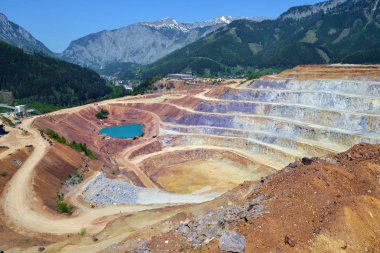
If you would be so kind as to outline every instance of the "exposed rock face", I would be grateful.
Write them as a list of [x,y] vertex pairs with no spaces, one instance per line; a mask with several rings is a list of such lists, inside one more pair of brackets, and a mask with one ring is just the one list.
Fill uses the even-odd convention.
[[224,251],[231,252],[235,252],[240,253],[244,252],[244,250],[246,245],[246,241],[244,237],[239,234],[235,232],[225,232],[221,237],[219,241],[219,248]]
[[45,45],[33,37],[30,33],[20,26],[8,20],[4,14],[0,13],[0,40],[8,43],[12,45],[23,49],[29,51],[37,52],[41,52],[45,54],[51,55],[52,53]]
[[72,42],[69,46],[63,53],[62,57],[67,61],[97,69],[101,68],[107,64],[117,62],[128,62],[142,64],[149,64],[176,50],[185,46],[228,24],[237,18],[222,16],[209,21],[192,23],[181,23],[171,18],[166,18],[156,22],[143,22],[134,24],[114,30],[108,31],[103,31],[86,36]]
[[[220,241],[222,241],[223,249],[228,248],[241,249],[241,247],[236,247],[237,244],[242,245],[244,244],[239,236],[235,236],[235,233],[225,232],[228,227],[227,223],[242,220],[248,221],[257,218],[265,213],[265,208],[263,204],[265,202],[261,196],[256,198],[241,206],[237,205],[233,205],[207,213],[203,218],[188,223],[184,223],[179,226],[177,230],[177,233],[187,239],[187,240],[193,247],[197,248],[206,245],[215,238],[220,238]],[[229,250],[233,252],[243,252],[241,251],[235,251]],[[234,248],[232,244],[236,244]]]
[[327,12],[348,1],[349,0],[332,0],[324,2],[314,5],[300,7],[296,7],[292,8],[287,12],[283,14],[280,18],[284,20],[287,19],[299,20],[317,13],[322,12],[326,13]]

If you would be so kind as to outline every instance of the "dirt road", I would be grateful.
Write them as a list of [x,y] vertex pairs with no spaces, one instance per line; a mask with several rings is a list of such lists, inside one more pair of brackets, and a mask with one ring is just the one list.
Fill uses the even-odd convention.
[[121,206],[92,209],[81,209],[78,216],[71,218],[56,215],[47,214],[36,210],[33,205],[32,177],[34,169],[40,161],[46,154],[49,148],[48,143],[40,137],[38,130],[31,126],[34,119],[31,118],[24,121],[21,127],[29,131],[30,136],[13,138],[20,133],[15,129],[11,131],[9,135],[0,140],[0,146],[5,143],[10,144],[15,149],[24,147],[26,145],[33,144],[34,150],[28,159],[25,161],[17,172],[9,182],[5,189],[1,204],[5,214],[7,223],[15,228],[22,227],[22,230],[27,230],[35,232],[59,234],[72,233],[78,233],[81,228],[85,228],[91,233],[98,232],[102,230],[106,224],[105,222],[99,223],[95,222],[100,218],[117,214],[124,213],[123,214],[159,208],[168,205],[145,205]]

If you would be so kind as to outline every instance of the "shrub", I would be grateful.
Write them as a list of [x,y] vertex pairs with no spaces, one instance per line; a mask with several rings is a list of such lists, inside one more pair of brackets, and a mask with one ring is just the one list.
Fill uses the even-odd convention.
[[60,143],[63,144],[70,146],[73,149],[79,152],[84,152],[86,156],[90,158],[92,160],[96,160],[97,158],[92,152],[91,150],[87,148],[86,144],[81,143],[77,143],[77,142],[73,140],[71,143],[68,143],[64,137],[57,134],[57,133],[50,129],[45,129],[44,131],[50,138],[55,140]]
[[97,120],[98,119],[107,119],[109,114],[109,111],[104,109],[102,109],[96,113]]
[[73,211],[72,212],[73,207],[70,205],[69,205],[63,201],[64,197],[64,194],[58,192],[56,198],[57,208],[57,212],[61,213],[65,213],[71,215]]
[[66,213],[70,215],[72,214],[72,206],[71,206],[66,203],[62,201],[59,201],[57,204],[57,211],[60,213]]
[[8,118],[4,116],[1,116],[2,121],[6,123],[7,125],[11,127],[15,127],[16,125]]
[[91,150],[87,148],[86,144],[80,143],[78,143],[74,141],[72,141],[69,145],[70,147],[79,152],[84,152],[86,156],[90,158],[92,160],[96,160],[97,158],[92,152]]
[[84,236],[86,233],[86,229],[85,228],[81,228],[79,234],[79,235]]
[[1,173],[0,171],[0,176],[5,177],[8,175],[7,172],[3,171]]
[[83,174],[81,172],[77,171],[75,172],[74,172],[70,174],[68,179],[65,181],[65,185],[67,186],[71,186],[81,183],[83,180]]
[[53,139],[62,144],[66,144],[66,139],[62,136],[58,135],[57,133],[50,129],[46,129],[45,132],[51,139]]

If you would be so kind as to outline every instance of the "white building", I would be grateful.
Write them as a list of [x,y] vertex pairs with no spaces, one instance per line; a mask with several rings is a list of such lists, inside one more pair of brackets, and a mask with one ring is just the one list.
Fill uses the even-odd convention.
[[168,80],[169,79],[178,80],[190,81],[196,79],[196,77],[189,73],[187,74],[171,74],[167,75]]
[[27,116],[27,109],[26,105],[17,105],[19,106],[15,106],[15,114],[20,117],[24,117]]

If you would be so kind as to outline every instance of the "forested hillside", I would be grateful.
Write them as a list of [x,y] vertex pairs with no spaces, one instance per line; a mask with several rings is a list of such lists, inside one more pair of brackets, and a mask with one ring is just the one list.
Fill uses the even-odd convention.
[[26,53],[22,50],[0,41],[0,90],[8,90],[13,92],[13,94],[18,101],[24,103],[39,103],[61,107],[81,104],[87,102],[101,98],[113,92],[112,88],[106,85],[106,82],[98,74],[91,70],[53,58],[39,54],[32,54]]
[[245,68],[252,67],[262,68],[271,67],[279,67],[286,68],[301,64],[315,64],[344,62],[349,63],[380,63],[378,54],[380,43],[380,11],[378,1],[366,0],[349,1],[345,0],[332,0],[310,6],[294,7],[275,20],[269,20],[258,22],[243,20],[236,21],[196,42],[176,51],[153,64],[147,66],[142,75],[143,79],[158,75],[164,75],[171,72],[178,72],[190,70],[199,75],[210,73],[214,75],[231,73],[237,67]]

